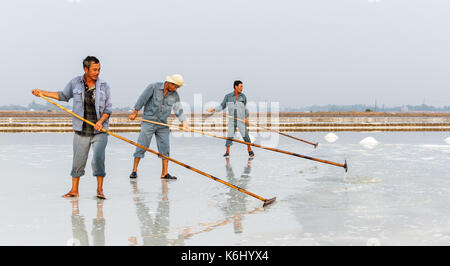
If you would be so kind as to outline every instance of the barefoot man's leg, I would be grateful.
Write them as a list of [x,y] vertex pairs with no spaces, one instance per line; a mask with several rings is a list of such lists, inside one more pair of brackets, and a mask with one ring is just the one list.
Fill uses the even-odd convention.
[[66,194],[62,196],[64,197],[78,197],[79,195],[79,181],[80,177],[73,177],[72,180],[72,187],[70,191]]
[[162,159],[162,169],[161,178],[165,177],[167,175],[168,171],[168,160],[166,159]]

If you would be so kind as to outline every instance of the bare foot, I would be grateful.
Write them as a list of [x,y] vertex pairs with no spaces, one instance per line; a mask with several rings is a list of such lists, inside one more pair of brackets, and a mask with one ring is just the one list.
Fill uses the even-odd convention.
[[106,198],[101,190],[100,193],[98,190],[97,192],[97,198],[100,199],[105,200]]
[[68,198],[77,197],[80,195],[78,193],[70,192],[66,194],[61,197]]

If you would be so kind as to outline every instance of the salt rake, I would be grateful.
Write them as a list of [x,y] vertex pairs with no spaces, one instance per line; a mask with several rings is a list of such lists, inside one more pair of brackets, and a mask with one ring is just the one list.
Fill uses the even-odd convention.
[[[106,133],[122,140],[140,148],[150,152],[163,158],[182,166],[186,168],[209,178],[220,183],[244,193],[264,202],[263,207],[271,204],[276,201],[276,197],[268,199],[262,197],[241,188],[220,179],[202,171],[164,155],[134,142],[118,135],[112,132],[102,128],[102,131]],[[67,109],[46,97],[41,94],[38,95],[44,99],[63,110],[67,112],[86,123],[92,126],[95,126],[95,124],[89,121]]]
[[[268,130],[293,139],[306,143],[314,146],[314,148],[318,148],[317,147],[319,143],[314,143],[301,139],[297,138],[282,132],[277,130],[262,126],[259,126],[257,125],[252,124],[250,125],[254,126]],[[245,124],[245,121],[241,119],[228,115],[226,115],[227,117],[232,118],[238,121],[244,122]]]
[[[344,164],[342,164],[325,160],[312,157],[299,154],[291,152],[273,148],[263,146],[256,144],[243,141],[231,138],[219,136],[213,134],[200,131],[199,130],[189,129],[189,131],[199,133],[201,134],[232,141],[264,149],[282,153],[302,158],[311,160],[344,168],[346,173],[348,170],[348,166],[346,161],[346,159]],[[137,120],[154,124],[166,126],[170,127],[174,127],[179,129],[184,130],[183,128],[178,126],[174,125],[167,124],[154,121],[147,120],[138,118],[135,119]]]

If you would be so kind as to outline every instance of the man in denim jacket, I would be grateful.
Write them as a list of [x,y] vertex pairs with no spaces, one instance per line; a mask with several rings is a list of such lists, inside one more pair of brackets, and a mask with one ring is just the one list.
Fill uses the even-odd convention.
[[[171,76],[167,76],[165,82],[159,82],[150,84],[142,93],[135,104],[133,113],[129,115],[129,120],[134,120],[140,110],[144,107],[143,119],[167,124],[167,120],[173,108],[173,110],[179,121],[183,123],[183,128],[189,131],[189,127],[184,115],[177,89],[183,85],[184,81],[181,75],[176,74]],[[156,137],[158,152],[168,157],[170,156],[170,132],[169,127],[145,122],[141,122],[141,130],[137,143],[148,148],[150,144],[153,134]],[[130,178],[136,178],[138,165],[141,159],[145,154],[145,150],[138,147],[133,155],[134,159],[133,168]],[[168,159],[162,159],[162,168],[161,179],[178,179],[168,173]]]
[[[228,115],[234,117],[228,119],[227,138],[233,138],[237,127],[245,142],[251,143],[251,140],[249,136],[247,127],[249,123],[248,122],[249,113],[246,107],[247,101],[246,95],[242,93],[243,89],[243,82],[237,79],[234,83],[234,91],[226,95],[225,96],[221,104],[215,108],[211,108],[206,111],[211,112],[218,112],[223,110],[228,109]],[[226,152],[223,157],[229,157],[230,153],[230,147],[232,144],[232,140],[226,140],[225,147],[226,145]],[[246,145],[248,146],[248,152],[250,157],[254,157],[254,153],[252,150],[250,145]],[[240,121],[236,119],[244,120],[245,122]]]
[[96,57],[88,56],[83,61],[83,66],[85,74],[77,77],[71,80],[62,91],[54,92],[50,92],[36,89],[31,92],[38,97],[41,94],[47,97],[66,102],[73,98],[73,112],[95,124],[94,128],[76,117],[72,117],[72,127],[75,132],[73,142],[73,161],[71,174],[72,178],[72,189],[62,197],[78,197],[79,180],[85,173],[85,168],[90,148],[92,146],[93,150],[92,167],[93,175],[97,177],[97,197],[101,199],[105,199],[103,192],[103,179],[106,175],[105,170],[105,151],[108,140],[108,135],[100,130],[103,128],[108,129],[109,118],[112,112],[111,95],[110,88],[106,82],[98,78],[100,71],[100,62]]

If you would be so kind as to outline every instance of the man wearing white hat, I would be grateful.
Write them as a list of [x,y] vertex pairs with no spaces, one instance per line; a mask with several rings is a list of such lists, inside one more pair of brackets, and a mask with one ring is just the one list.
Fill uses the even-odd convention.
[[[184,81],[181,75],[176,74],[171,76],[167,76],[165,82],[158,82],[148,85],[138,99],[134,107],[134,112],[129,115],[129,119],[134,120],[142,107],[144,107],[143,119],[167,124],[167,119],[171,112],[173,110],[178,119],[182,122],[185,129],[190,129],[184,115],[177,89],[183,85]],[[137,143],[148,148],[150,144],[153,134],[156,137],[158,152],[169,157],[170,149],[170,132],[169,127],[153,124],[146,122],[141,122],[141,130]],[[135,153],[133,154],[134,158],[133,170],[129,178],[136,178],[138,165],[140,161],[144,156],[145,150],[137,147]],[[177,179],[168,173],[168,159],[162,159],[162,168],[161,179]]]

